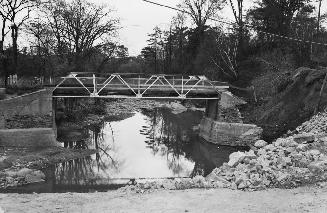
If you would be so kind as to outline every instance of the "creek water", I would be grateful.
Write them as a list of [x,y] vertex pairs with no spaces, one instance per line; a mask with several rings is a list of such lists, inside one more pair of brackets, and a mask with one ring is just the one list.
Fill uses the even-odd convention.
[[44,170],[47,178],[46,183],[31,185],[19,188],[17,192],[78,192],[105,191],[117,188],[126,184],[130,184],[134,181],[179,177],[191,177],[197,175],[207,175],[215,168],[220,166],[227,161],[230,153],[240,150],[244,150],[247,148],[214,145],[203,140],[199,137],[196,128],[199,124],[204,113],[200,111],[188,111],[178,114],[173,114],[169,109],[158,108],[154,109],[144,109],[118,121],[105,121],[81,130],[67,131],[59,134],[64,147],[78,149],[90,148],[99,150],[99,153],[83,158],[51,166]]

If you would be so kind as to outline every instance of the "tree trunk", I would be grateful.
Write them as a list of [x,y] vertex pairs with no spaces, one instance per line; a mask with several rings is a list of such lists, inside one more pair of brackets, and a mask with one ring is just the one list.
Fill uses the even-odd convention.
[[317,20],[318,24],[317,22],[317,32],[318,34],[320,30],[320,26],[321,12],[321,8],[322,0],[319,0],[318,16]]
[[13,24],[12,29],[11,28],[12,32],[13,52],[13,74],[17,74],[18,57],[18,48],[17,44],[18,32],[18,28],[16,24]]

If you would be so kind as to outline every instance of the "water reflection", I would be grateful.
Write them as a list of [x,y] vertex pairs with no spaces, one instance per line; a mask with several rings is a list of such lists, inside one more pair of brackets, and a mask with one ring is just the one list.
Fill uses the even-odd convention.
[[[103,121],[97,124],[90,125],[86,128],[81,130],[74,129],[70,130],[66,128],[60,134],[60,139],[63,143],[63,146],[76,149],[96,149],[100,152],[88,157],[67,162],[50,167],[46,170],[47,176],[47,192],[55,192],[76,191],[81,192],[93,190],[104,191],[112,184],[116,186],[127,183],[132,178],[156,178],[179,177],[188,177],[200,174],[205,175],[209,174],[214,168],[220,166],[227,161],[230,153],[245,148],[237,147],[220,146],[208,143],[199,138],[192,128],[199,125],[204,112],[187,111],[176,115],[170,112],[170,110],[158,108],[150,110],[144,109],[140,112],[136,112],[133,116],[120,121]],[[75,139],[71,136],[76,135]]]

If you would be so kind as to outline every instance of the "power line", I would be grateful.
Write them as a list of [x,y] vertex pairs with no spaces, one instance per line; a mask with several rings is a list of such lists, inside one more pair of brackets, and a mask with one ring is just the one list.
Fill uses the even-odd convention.
[[[327,47],[327,43],[316,42],[308,40],[304,40],[296,38],[285,36],[273,33],[271,33],[258,29],[254,26],[252,25],[246,24],[243,26],[254,29],[258,32],[268,35],[276,37],[293,41],[307,43],[311,44],[322,45]],[[162,4],[148,0],[141,0],[143,1],[152,4],[162,7],[164,7],[173,10],[191,15],[193,14],[189,12],[178,8]],[[210,18],[208,19],[214,21],[218,22],[232,26],[235,26],[236,23],[233,23],[220,20],[214,18]]]

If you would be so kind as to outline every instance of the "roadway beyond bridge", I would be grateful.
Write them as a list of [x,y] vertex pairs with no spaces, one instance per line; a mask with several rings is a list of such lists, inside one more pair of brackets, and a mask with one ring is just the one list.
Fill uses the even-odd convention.
[[56,98],[83,97],[106,98],[128,98],[151,99],[220,99],[220,94],[229,88],[228,84],[224,82],[211,81],[204,76],[194,75],[185,77],[181,75],[145,74],[124,73],[106,74],[82,73],[74,72],[65,77],[62,77],[61,81],[53,90],[53,97]]

